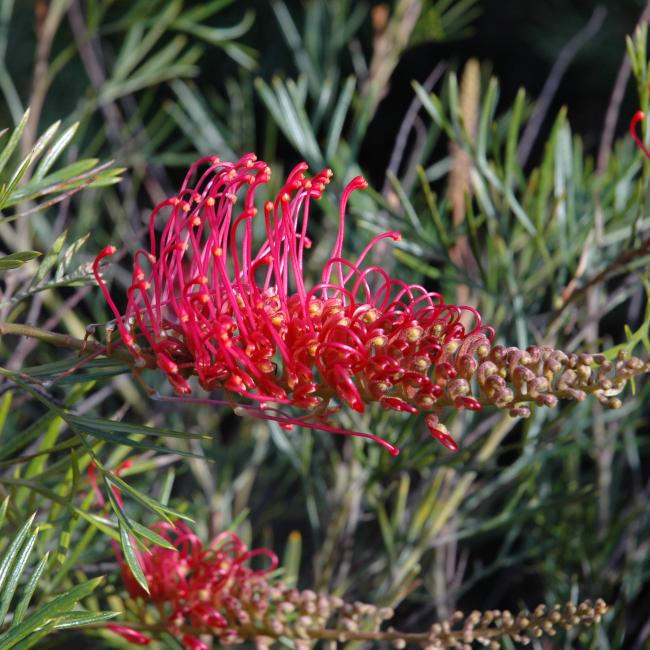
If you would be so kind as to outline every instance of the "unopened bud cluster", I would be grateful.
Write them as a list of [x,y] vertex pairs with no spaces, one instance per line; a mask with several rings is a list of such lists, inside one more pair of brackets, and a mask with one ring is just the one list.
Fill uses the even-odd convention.
[[[577,604],[569,603],[549,608],[545,605],[540,605],[531,612],[524,611],[514,614],[507,610],[472,611],[468,616],[456,611],[449,622],[433,625],[427,642],[420,645],[427,650],[439,650],[452,648],[463,650],[471,650],[473,643],[495,650],[501,649],[500,639],[507,637],[520,644],[526,646],[536,639],[546,636],[552,637],[562,630],[568,630],[579,625],[588,627],[600,622],[608,607],[601,598],[592,604],[589,600]],[[398,642],[396,647],[405,647]]]
[[580,401],[591,395],[607,408],[618,408],[622,405],[618,396],[632,377],[650,371],[650,363],[621,352],[615,361],[609,361],[603,354],[567,354],[560,350],[542,346],[531,346],[525,350],[495,345],[476,366],[474,374],[480,387],[481,402],[501,408],[510,408],[510,415],[526,417],[530,414],[530,405],[553,406],[561,399]]
[[270,589],[269,612],[264,618],[259,618],[240,631],[242,635],[255,640],[258,649],[270,648],[281,637],[292,639],[297,650],[305,650],[313,647],[318,640],[325,637],[342,643],[355,639],[357,634],[364,630],[378,630],[384,621],[393,617],[392,608],[380,608],[370,604],[359,602],[345,602],[342,598],[308,590],[301,591],[279,584]]

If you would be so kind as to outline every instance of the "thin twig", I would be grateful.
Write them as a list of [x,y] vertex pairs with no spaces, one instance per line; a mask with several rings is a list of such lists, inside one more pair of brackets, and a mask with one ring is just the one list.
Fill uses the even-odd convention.
[[[83,64],[91,84],[98,96],[106,83],[107,77],[102,64],[101,45],[89,32],[79,0],[72,0],[68,12],[70,27]],[[109,101],[100,103],[100,109],[105,118],[107,138],[113,147],[127,155],[131,154],[144,144],[138,133],[126,132],[127,126],[116,101]],[[131,175],[125,174],[120,189],[132,227],[136,232],[141,224],[136,202],[134,198],[135,194]],[[143,169],[138,169],[142,174],[143,184],[154,203],[158,203],[166,194],[161,186],[154,177]]]
[[568,68],[579,51],[599,30],[606,16],[605,7],[597,6],[588,22],[580,31],[576,33],[560,52],[543,87],[532,116],[527,125],[522,137],[518,151],[518,157],[520,165],[525,165],[558,88]]
[[[401,165],[409,136],[421,107],[421,101],[418,95],[414,95],[404,116],[397,135],[395,141],[387,169],[387,175],[390,171],[397,177]],[[427,92],[431,91],[446,69],[446,63],[439,62],[423,83],[422,86]],[[382,190],[382,193],[385,197],[389,190],[390,186],[386,176]]]
[[[61,305],[56,310],[42,325],[42,329],[49,331],[55,328],[68,312],[76,306],[91,290],[91,286],[85,286],[80,288]],[[38,340],[26,337],[21,341],[6,367],[12,368],[21,368],[26,358],[38,345]],[[35,319],[28,318],[28,322],[34,322]],[[40,297],[39,293],[35,299]]]
[[620,66],[610,99],[605,117],[602,134],[599,146],[597,158],[597,172],[602,173],[605,169],[608,163],[619,114],[620,108],[631,71],[631,65],[628,57],[626,53]]
[[[146,134],[144,126],[138,116],[138,105],[132,94],[126,94],[120,101],[122,112],[115,101],[102,103],[101,108],[107,120],[107,134],[114,145],[128,153],[138,152],[146,143]],[[107,78],[103,65],[101,42],[89,33],[78,0],[74,0],[71,4],[69,11],[70,24],[87,73],[95,91],[99,94],[105,85]],[[167,197],[161,183],[167,179],[160,181],[156,178],[155,173],[162,174],[162,168],[156,164],[145,170],[143,165],[136,162],[137,171],[141,173],[144,186],[155,204]],[[132,123],[134,116],[136,125],[130,128],[128,133],[124,132],[127,126],[122,116],[123,112]]]
[[[88,33],[79,1],[73,0],[68,10],[68,17],[73,37],[88,77],[95,91],[99,92],[106,82],[106,76],[100,62],[93,43]],[[123,126],[123,121],[115,102],[102,102],[100,108],[106,120],[105,124],[108,137],[111,142],[119,145],[121,140],[120,131]]]
[[50,81],[48,74],[48,61],[54,39],[61,21],[64,9],[62,3],[53,3],[48,11],[46,3],[38,3],[37,8],[42,7],[47,13],[46,17],[37,28],[37,40],[36,59],[33,76],[32,92],[29,100],[30,114],[22,139],[21,145],[23,155],[27,154],[36,140],[36,135],[45,98]]
[[[32,81],[32,90],[29,100],[30,114],[21,138],[21,153],[24,158],[36,143],[39,123],[48,89],[51,82],[49,74],[49,59],[55,37],[61,22],[64,10],[64,3],[53,3],[49,5],[44,2],[37,2],[35,9],[37,23],[36,28],[37,42],[36,55]],[[15,239],[16,251],[30,248],[29,224],[26,220],[16,222],[15,231]],[[31,178],[32,169],[28,166],[23,176],[23,182],[27,182]]]
[[568,306],[591,288],[606,280],[615,273],[635,259],[650,254],[650,238],[636,248],[621,251],[606,267],[587,280],[584,285],[574,290],[564,298],[563,304],[553,313],[548,330],[553,332],[560,318]]

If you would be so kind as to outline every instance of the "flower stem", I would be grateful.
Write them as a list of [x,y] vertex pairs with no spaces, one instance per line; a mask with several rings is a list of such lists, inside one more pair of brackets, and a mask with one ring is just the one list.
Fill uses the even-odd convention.
[[10,335],[22,336],[35,339],[54,346],[67,349],[79,351],[80,353],[99,354],[112,357],[132,365],[133,360],[128,351],[113,348],[109,353],[106,347],[98,342],[91,339],[84,340],[65,334],[61,334],[25,324],[0,321],[0,337]]

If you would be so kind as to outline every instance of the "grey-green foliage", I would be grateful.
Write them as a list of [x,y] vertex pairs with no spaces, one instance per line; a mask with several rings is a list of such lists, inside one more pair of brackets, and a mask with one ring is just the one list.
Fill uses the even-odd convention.
[[[24,226],[24,221],[42,219],[40,213],[69,199],[82,189],[105,187],[119,182],[123,169],[117,168],[110,162],[102,163],[96,158],[81,159],[66,165],[57,164],[73,141],[79,124],[75,123],[61,131],[61,121],[55,122],[39,137],[25,156],[19,155],[18,146],[30,116],[28,109],[14,130],[5,129],[2,135],[6,140],[0,155],[0,178],[4,179],[0,185],[0,222],[10,245],[18,246],[20,238],[17,234]],[[5,294],[0,301],[0,306],[6,307],[46,289],[87,283],[90,276],[88,265],[79,265],[77,253],[89,236],[85,235],[64,249],[65,231],[55,241],[30,279],[25,275],[25,282],[11,294]],[[17,269],[41,255],[40,251],[21,250],[0,257],[0,270]],[[12,233],[10,223],[17,229]]]
[[[103,581],[102,577],[78,584],[65,593],[38,600],[39,604],[34,608],[35,592],[42,587],[42,579],[51,565],[49,553],[45,553],[41,559],[35,563],[33,557],[39,531],[33,515],[17,529],[11,512],[7,512],[9,508],[9,496],[0,505],[0,529],[5,531],[4,541],[0,563],[0,646],[2,650],[30,648],[55,631],[103,622],[115,617],[115,612],[89,611],[79,606],[79,602],[88,597]],[[12,536],[5,534],[13,528],[15,532]]]
[[[56,204],[71,196],[85,187],[101,187],[118,182],[121,169],[112,168],[110,163],[98,164],[100,160],[92,158],[78,160],[53,171],[54,166],[70,144],[80,124],[74,123],[60,133],[61,121],[55,122],[39,137],[28,153],[10,164],[29,118],[29,110],[27,110],[14,130],[5,129],[0,135],[6,140],[0,155],[0,176],[4,180],[0,186],[0,211],[3,215],[0,219],[4,222],[17,220]],[[8,208],[27,202],[31,203],[24,209],[9,215],[5,214]]]
[[[237,41],[250,28],[255,13],[249,9],[228,26],[213,27],[208,23],[234,3],[222,0],[190,7],[184,2],[137,2],[115,13],[110,2],[54,2],[47,6],[42,35],[47,40],[68,27],[77,40],[67,38],[62,50],[53,52],[47,70],[46,87],[56,87],[57,78],[73,59],[78,78],[87,80],[87,89],[75,98],[75,109],[35,137],[44,110],[24,110],[22,97],[9,73],[12,63],[7,50],[8,29],[15,17],[11,0],[0,3],[0,85],[17,126],[5,129],[0,154],[0,236],[7,253],[0,260],[3,277],[0,320],[20,320],[23,307],[34,324],[48,317],[81,338],[87,315],[78,316],[63,302],[66,294],[76,303],[91,280],[90,260],[96,251],[100,214],[107,205],[109,231],[130,208],[147,171],[141,163],[160,153],[170,128],[155,129],[161,117],[173,127],[174,102],[151,104],[151,95],[165,82],[184,83],[198,72],[197,62],[206,48],[218,48],[245,70],[255,66],[255,51]],[[29,354],[25,339],[14,346],[3,336],[0,349],[3,383],[0,399],[0,482],[2,493],[10,493],[3,537],[0,591],[0,648],[28,648],[56,632],[83,626],[95,627],[117,613],[104,611],[93,593],[103,580],[87,580],[80,563],[99,557],[117,562],[109,539],[121,544],[121,555],[146,589],[136,557],[149,544],[170,545],[139,519],[147,511],[147,523],[192,518],[168,504],[175,473],[169,466],[182,458],[205,457],[199,450],[171,449],[161,441],[172,436],[183,442],[205,440],[206,435],[127,421],[93,405],[96,379],[110,379],[128,370],[124,363],[96,361],[82,363],[71,353],[63,359],[41,355],[15,372],[6,368]],[[150,486],[132,484],[132,477],[162,470],[166,478],[160,492],[152,492]],[[112,39],[118,46],[111,54],[110,68],[102,71],[103,60],[94,47],[100,38]],[[109,501],[103,510],[89,479],[91,465],[98,478],[98,488]],[[30,519],[13,540],[11,530],[38,508],[39,533]],[[142,399],[128,386],[122,393],[132,408],[141,409]],[[122,475],[120,464],[129,453],[144,454]],[[142,128],[139,141],[128,134],[131,128]],[[44,558],[33,567],[30,554]],[[129,102],[137,95],[134,109]]]
[[[341,0],[330,2],[319,0],[306,3],[301,30],[289,5],[282,0],[274,0],[271,4],[277,28],[284,38],[299,76],[294,80],[275,75],[270,82],[260,77],[255,79],[255,88],[269,115],[298,153],[313,167],[333,166],[336,171],[346,173],[355,167],[355,159],[376,108],[376,94],[370,91],[374,77],[362,78],[360,74],[342,75],[342,63],[348,53],[349,43],[357,38],[359,27],[368,19],[369,5]],[[421,4],[405,2],[397,3],[405,11],[417,11],[419,18],[413,29],[407,30],[404,42],[390,48],[391,55],[398,56],[407,49],[429,41],[444,41],[462,36],[476,16],[477,4],[475,0],[452,4],[445,0]],[[192,124],[193,132],[192,140],[200,151],[207,142],[213,142],[219,151],[222,138],[214,138],[214,119],[209,119],[209,114],[202,110]],[[175,87],[183,106],[191,103],[198,107],[201,101],[200,92],[195,88],[193,98],[181,84]],[[362,59],[362,54],[352,52],[355,70],[367,69],[369,62]],[[404,18],[398,9],[390,24],[397,32],[403,26]]]

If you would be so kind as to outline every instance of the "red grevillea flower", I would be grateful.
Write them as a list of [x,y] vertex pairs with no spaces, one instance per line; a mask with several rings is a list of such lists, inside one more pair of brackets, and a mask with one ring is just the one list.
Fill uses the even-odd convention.
[[[209,545],[204,545],[195,533],[183,523],[170,524],[160,523],[152,528],[170,543],[174,549],[152,546],[147,553],[139,554],[139,560],[149,586],[149,593],[145,592],[135,579],[125,562],[119,558],[124,586],[131,597],[152,604],[161,619],[156,622],[182,641],[184,647],[193,650],[207,650],[207,646],[200,640],[199,635],[206,634],[217,636],[224,642],[237,642],[237,628],[246,624],[251,616],[265,612],[268,607],[269,584],[267,574],[278,566],[277,556],[268,549],[249,550],[237,535],[231,532],[222,532]],[[142,645],[150,642],[147,636],[127,626],[113,625],[110,629],[130,641]],[[268,568],[256,571],[247,565],[251,559],[260,556],[270,560]]]
[[[155,207],[149,222],[149,250],[137,250],[124,315],[117,307],[99,273],[99,263],[117,250],[108,245],[95,259],[94,274],[117,320],[121,339],[139,364],[160,367],[179,396],[193,392],[188,378],[195,375],[203,390],[223,390],[238,413],[248,413],[289,426],[294,424],[340,433],[349,433],[375,439],[396,455],[399,451],[386,441],[371,434],[341,430],[329,420],[341,403],[361,413],[369,403],[378,402],[383,408],[416,414],[424,411],[430,432],[452,450],[457,446],[436,417],[444,406],[479,410],[482,404],[471,394],[470,380],[480,360],[489,352],[493,330],[482,326],[480,316],[474,308],[445,304],[440,295],[390,277],[382,267],[364,263],[375,245],[383,239],[400,240],[398,232],[387,232],[375,237],[353,262],[343,256],[347,202],[352,192],[368,185],[361,176],[354,178],[345,188],[341,197],[338,235],[317,285],[307,287],[303,273],[305,251],[311,247],[307,226],[311,201],[320,198],[333,173],[327,169],[307,178],[305,162],[294,168],[275,200],[256,208],[255,191],[270,180],[271,169],[250,153],[234,163],[211,157],[198,160],[189,170],[178,194]],[[467,312],[475,323],[468,330],[460,319]],[[297,418],[285,409],[292,406],[308,412]],[[254,245],[256,231],[264,232],[260,246]]]

